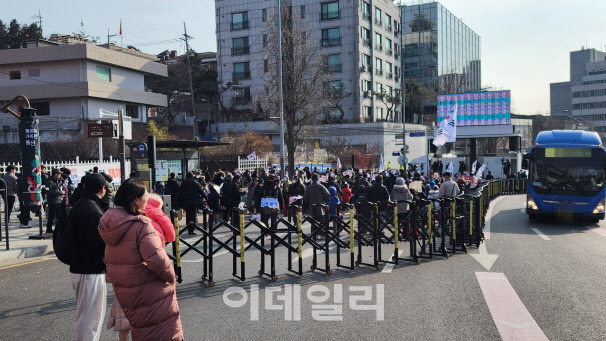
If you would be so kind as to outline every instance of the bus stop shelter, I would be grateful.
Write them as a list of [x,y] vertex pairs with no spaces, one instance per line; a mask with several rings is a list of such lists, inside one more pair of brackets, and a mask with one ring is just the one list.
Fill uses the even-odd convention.
[[[200,168],[200,149],[204,147],[209,147],[230,144],[221,142],[184,140],[185,141],[156,141],[156,177],[155,182],[167,181],[169,173],[175,173],[178,178],[185,178],[185,175],[188,171]],[[149,152],[151,147],[147,145],[147,142],[140,142],[134,141],[127,144],[131,150],[130,159],[131,169],[136,171],[137,176],[145,181],[145,179],[151,179],[151,175],[149,165]],[[145,183],[149,186],[151,184]]]

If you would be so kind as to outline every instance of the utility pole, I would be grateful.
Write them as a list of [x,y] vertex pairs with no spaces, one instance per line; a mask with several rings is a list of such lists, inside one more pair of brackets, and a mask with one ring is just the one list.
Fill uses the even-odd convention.
[[192,112],[194,124],[193,125],[193,135],[196,136],[196,122],[197,124],[196,115],[195,101],[194,94],[193,83],[191,66],[190,59],[190,51],[188,41],[191,37],[187,35],[186,26],[185,22],[183,22],[184,28],[183,40],[185,41],[186,45],[186,55],[188,70],[189,79],[189,83],[191,98]]
[[110,30],[108,27],[107,43],[107,48],[110,49],[110,38],[118,35],[115,34],[111,35],[110,34]]
[[39,8],[39,12],[37,16],[32,16],[32,19],[38,19],[38,22],[40,35],[41,37],[43,32],[42,29],[42,18],[41,13]]
[[285,166],[284,158],[285,154],[284,149],[284,111],[283,88],[283,78],[282,61],[282,32],[281,9],[281,0],[278,0],[278,42],[279,56],[278,60],[279,76],[279,90],[280,112],[280,154],[281,178],[283,179],[286,173]]

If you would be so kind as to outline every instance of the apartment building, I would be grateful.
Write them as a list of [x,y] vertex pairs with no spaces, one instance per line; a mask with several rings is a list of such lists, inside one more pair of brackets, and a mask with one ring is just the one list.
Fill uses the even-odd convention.
[[572,85],[572,116],[593,123],[595,130],[599,133],[602,138],[606,138],[606,57],[602,56],[604,60],[586,63],[586,67],[585,74],[582,78],[582,82]]
[[[397,94],[400,88],[401,75],[400,58],[400,10],[389,0],[337,0],[333,1],[295,0],[283,0],[289,11],[311,27],[312,33],[308,39],[313,39],[322,55],[326,57],[328,69],[332,76],[331,85],[353,94],[342,99],[341,107],[344,111],[343,118],[335,112],[331,117],[337,122],[401,122],[401,108],[381,99],[381,93]],[[217,69],[220,81],[224,84],[236,80],[240,85],[223,94],[223,104],[237,110],[254,109],[264,91],[263,74],[268,71],[263,59],[267,38],[264,33],[270,20],[276,20],[278,4],[276,0],[253,0],[244,2],[237,0],[216,0],[217,50]],[[238,117],[222,117],[222,121],[238,121]],[[393,112],[387,112],[393,107]]]
[[[110,117],[121,109],[134,122],[147,122],[148,109],[167,105],[167,96],[145,91],[144,80],[146,75],[167,76],[167,66],[151,60],[88,44],[80,44],[44,45],[40,47],[0,50],[0,101],[7,101],[20,94],[26,96],[38,111],[43,142],[62,137],[57,132],[80,132],[83,120],[91,120]],[[18,141],[17,120],[5,114],[0,120],[3,127],[0,139],[5,143],[13,143]]]

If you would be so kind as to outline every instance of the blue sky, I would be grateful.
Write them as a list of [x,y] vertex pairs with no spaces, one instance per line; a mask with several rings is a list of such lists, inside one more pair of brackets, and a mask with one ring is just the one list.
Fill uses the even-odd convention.
[[[606,26],[604,20],[606,0],[443,0],[440,2],[482,37],[482,84],[497,89],[512,89],[512,112],[526,114],[545,113],[549,111],[549,83],[568,80],[569,74],[569,52],[585,45],[604,51],[606,43]],[[123,25],[123,45],[132,44],[149,53],[157,53],[167,49],[184,50],[184,44],[175,40],[183,33],[183,22],[187,22],[188,34],[194,37],[190,44],[197,51],[216,51],[215,35],[214,0],[185,0],[181,1],[135,0],[76,1],[72,0],[30,0],[26,2],[14,0],[1,0],[0,20],[7,22],[14,18],[21,22],[32,22],[40,9],[43,17],[44,34],[77,32],[83,20],[85,31],[106,41],[108,27],[111,34],[118,33],[121,18]]]

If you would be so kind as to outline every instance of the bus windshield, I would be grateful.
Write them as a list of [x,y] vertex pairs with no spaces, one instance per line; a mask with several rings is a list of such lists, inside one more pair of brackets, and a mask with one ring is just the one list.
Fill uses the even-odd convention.
[[529,182],[531,186],[537,194],[554,195],[579,196],[590,197],[598,195],[604,187],[605,183],[604,169],[605,167],[605,158],[604,151],[600,148],[534,148],[532,151],[532,163],[530,174]]

